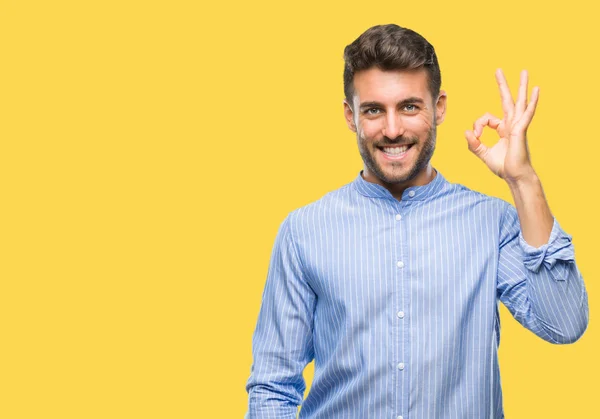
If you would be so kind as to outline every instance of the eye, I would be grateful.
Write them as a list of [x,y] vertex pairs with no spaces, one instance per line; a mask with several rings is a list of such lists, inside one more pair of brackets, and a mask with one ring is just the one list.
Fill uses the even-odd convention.
[[[365,110],[364,113],[368,115],[375,115],[379,113],[380,109],[376,108],[369,108]],[[373,111],[375,112],[370,112]]]
[[406,104],[404,107],[405,110],[409,112],[415,112],[419,109],[416,105],[412,104]]

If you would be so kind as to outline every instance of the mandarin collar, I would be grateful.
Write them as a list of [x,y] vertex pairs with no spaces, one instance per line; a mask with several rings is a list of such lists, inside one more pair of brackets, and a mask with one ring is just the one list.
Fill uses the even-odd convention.
[[[419,186],[411,186],[404,190],[401,199],[403,201],[424,201],[432,198],[444,189],[448,182],[437,169],[434,169],[436,173],[435,177],[427,184]],[[365,180],[362,176],[363,170],[360,170],[357,177],[352,183],[357,192],[367,197],[374,198],[384,198],[393,199],[397,201],[390,191],[383,186]]]

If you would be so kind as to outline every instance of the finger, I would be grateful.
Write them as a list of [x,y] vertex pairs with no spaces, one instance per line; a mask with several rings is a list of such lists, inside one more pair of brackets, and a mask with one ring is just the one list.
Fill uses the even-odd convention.
[[515,117],[519,119],[526,108],[527,95],[528,87],[528,75],[527,70],[522,70],[521,74],[520,83],[517,100],[515,104]]
[[532,94],[529,102],[526,109],[518,123],[520,129],[526,129],[529,125],[534,115],[536,110],[539,97],[539,87],[535,86],[532,90]]
[[475,121],[473,125],[473,130],[474,134],[478,139],[482,135],[484,126],[488,126],[493,129],[497,129],[499,125],[502,121],[490,113],[487,113]]
[[497,69],[496,74],[496,79],[499,87],[504,115],[506,120],[511,121],[514,110],[514,104],[507,82],[503,73],[501,69]]
[[475,135],[472,130],[465,131],[465,136],[467,140],[469,150],[480,158],[487,152],[487,148]]

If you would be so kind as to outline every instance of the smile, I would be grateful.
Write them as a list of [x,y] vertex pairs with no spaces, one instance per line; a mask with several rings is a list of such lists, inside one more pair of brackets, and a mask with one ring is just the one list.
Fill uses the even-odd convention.
[[378,149],[382,151],[384,156],[388,159],[393,160],[399,160],[405,157],[410,149],[414,145],[412,144],[408,145],[397,147],[378,147]]

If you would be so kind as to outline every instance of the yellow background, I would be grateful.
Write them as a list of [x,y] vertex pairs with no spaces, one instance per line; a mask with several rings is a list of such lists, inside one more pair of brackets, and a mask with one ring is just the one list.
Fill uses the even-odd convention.
[[[531,156],[554,214],[574,240],[577,261],[588,288],[592,319],[585,335],[574,345],[552,346],[521,327],[502,305],[501,369],[507,418],[598,418],[599,333],[594,320],[598,287],[598,154],[597,101],[599,93],[596,59],[598,35],[597,13],[583,0],[571,1],[556,8],[544,2],[507,1],[503,2],[290,2],[110,1],[4,1],[0,1],[0,246],[0,418],[242,418],[248,398],[244,388],[251,366],[251,344],[274,237],[286,214],[353,180],[362,166],[354,136],[345,125],[342,112],[342,49],[373,24],[396,23],[421,32],[437,49],[448,99],[447,120],[440,126],[433,164],[448,180],[512,201],[508,187],[469,152],[463,134],[482,113],[501,111],[493,70],[502,66],[514,92],[521,68],[530,70],[532,84],[541,86],[539,107],[529,132]],[[312,363],[304,373],[310,386]],[[493,143],[493,132],[483,138]]]

